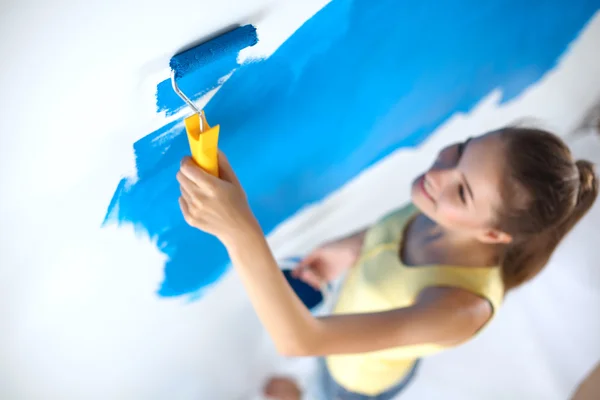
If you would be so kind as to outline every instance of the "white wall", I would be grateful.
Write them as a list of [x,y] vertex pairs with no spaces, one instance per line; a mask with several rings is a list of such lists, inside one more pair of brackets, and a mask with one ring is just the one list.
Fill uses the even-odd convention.
[[[154,114],[153,91],[157,82],[165,78],[168,59],[181,46],[232,23],[256,23],[261,33],[261,44],[243,55],[269,54],[302,23],[325,4],[325,0],[299,2],[267,0],[213,2],[180,0],[172,2],[51,4],[35,5],[3,4],[0,9],[0,49],[3,56],[0,78],[0,190],[0,396],[7,399],[246,399],[257,393],[268,374],[285,370],[301,375],[311,367],[308,359],[290,364],[277,357],[251,308],[236,276],[231,272],[201,301],[187,304],[157,297],[154,291],[162,277],[163,256],[146,239],[136,237],[130,228],[99,227],[120,174],[134,171],[130,144],[152,129],[164,125],[164,117]],[[600,281],[593,245],[599,238],[600,203],[558,252],[550,267],[537,281],[510,297],[496,324],[477,341],[427,361],[405,398],[500,398],[562,399],[600,356],[600,303]],[[514,101],[498,107],[498,93],[492,93],[469,115],[454,116],[418,150],[398,152],[379,163],[323,203],[306,209],[284,224],[269,238],[278,255],[299,254],[325,239],[369,221],[407,199],[407,194],[380,184],[401,170],[424,168],[435,149],[450,140],[501,125],[525,115],[539,118],[551,128],[565,134],[576,126],[585,111],[600,94],[600,15],[598,13],[555,70]],[[600,162],[600,144],[597,137],[589,137],[575,146],[578,153]],[[320,219],[320,231],[306,229],[314,218]],[[481,366],[482,351],[493,360]],[[363,212],[360,220],[353,218],[358,207]],[[197,24],[199,14],[205,23]]]

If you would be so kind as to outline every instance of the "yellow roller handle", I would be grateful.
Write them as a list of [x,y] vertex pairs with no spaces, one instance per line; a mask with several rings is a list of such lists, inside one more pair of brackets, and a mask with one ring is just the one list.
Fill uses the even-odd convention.
[[[218,141],[220,125],[210,128],[202,112],[202,116],[195,113],[184,120],[192,157],[197,164],[203,169],[214,176],[219,177],[218,160]],[[204,130],[200,130],[200,117],[202,119]]]

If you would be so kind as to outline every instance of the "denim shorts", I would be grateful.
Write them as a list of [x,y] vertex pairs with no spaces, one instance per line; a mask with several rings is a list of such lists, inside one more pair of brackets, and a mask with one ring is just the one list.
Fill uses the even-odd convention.
[[376,395],[366,395],[349,391],[338,384],[331,375],[328,370],[324,359],[319,359],[319,376],[320,392],[325,399],[332,400],[392,400],[397,396],[411,383],[415,376],[419,364],[421,360],[419,359],[415,362],[412,368],[406,376],[398,383],[386,391]]

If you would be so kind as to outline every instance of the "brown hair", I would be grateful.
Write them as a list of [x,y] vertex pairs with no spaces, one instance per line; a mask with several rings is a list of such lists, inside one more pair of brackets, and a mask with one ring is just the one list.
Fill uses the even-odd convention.
[[590,209],[598,195],[598,179],[595,174],[593,164],[587,161],[575,161],[568,147],[558,136],[542,130],[529,128],[505,128],[498,132],[505,146],[507,169],[502,192],[504,203],[503,209],[499,211],[498,225],[501,230],[511,235],[513,240],[506,248],[501,261],[504,283],[507,291],[529,280],[541,271],[562,239]]

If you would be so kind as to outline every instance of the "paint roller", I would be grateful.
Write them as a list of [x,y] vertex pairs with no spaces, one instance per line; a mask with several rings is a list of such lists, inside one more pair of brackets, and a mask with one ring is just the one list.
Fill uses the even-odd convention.
[[210,127],[202,110],[184,94],[178,86],[177,80],[201,68],[222,58],[238,52],[243,49],[255,45],[258,41],[256,29],[253,25],[245,25],[229,31],[213,39],[174,55],[170,61],[172,87],[177,95],[193,110],[193,114],[184,119],[185,126],[192,157],[199,166],[209,173],[218,177],[218,142],[220,125]]

